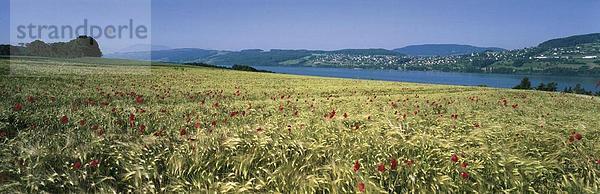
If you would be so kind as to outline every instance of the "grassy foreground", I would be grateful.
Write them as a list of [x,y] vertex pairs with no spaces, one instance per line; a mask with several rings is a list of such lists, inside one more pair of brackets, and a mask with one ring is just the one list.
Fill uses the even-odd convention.
[[[0,60],[0,100],[0,193],[129,192],[215,192],[351,193],[355,192],[382,193],[512,192],[547,192],[600,193],[600,98],[567,94],[499,89],[326,78],[243,72],[191,67],[153,66],[150,74],[135,74],[139,67],[135,65],[112,65],[105,60],[99,65],[74,61],[25,59]],[[8,75],[10,65],[16,74]]]

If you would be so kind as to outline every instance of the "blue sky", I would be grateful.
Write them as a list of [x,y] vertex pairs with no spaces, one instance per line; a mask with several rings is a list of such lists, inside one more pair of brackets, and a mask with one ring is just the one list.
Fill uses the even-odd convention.
[[[544,40],[571,35],[600,32],[600,1],[592,0],[567,1],[561,0],[441,0],[437,1],[415,0],[382,0],[378,1],[356,0],[182,0],[159,1],[152,1],[152,44],[177,48],[186,47],[231,50],[254,48],[267,49],[275,48],[286,49],[323,49],[328,50],[346,48],[395,48],[413,44],[436,43],[453,43],[500,47],[512,49],[533,46]],[[1,14],[0,25],[6,26],[6,6],[0,5]],[[69,9],[76,6],[71,3],[59,3],[54,9]],[[122,17],[130,17],[127,13],[120,15],[111,13],[107,20]],[[3,27],[0,33],[1,41],[5,41],[8,31]],[[47,4],[31,4],[43,9]],[[97,17],[100,23],[110,22]],[[4,4],[8,0],[0,0]]]

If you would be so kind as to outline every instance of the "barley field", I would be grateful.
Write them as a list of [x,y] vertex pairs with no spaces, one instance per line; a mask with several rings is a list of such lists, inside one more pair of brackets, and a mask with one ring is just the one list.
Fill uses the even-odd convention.
[[164,64],[144,67],[133,62],[103,59],[60,60],[37,58],[0,59],[0,193],[274,193],[556,193],[599,193],[600,186],[600,98],[569,94],[486,88],[327,78],[236,71]]

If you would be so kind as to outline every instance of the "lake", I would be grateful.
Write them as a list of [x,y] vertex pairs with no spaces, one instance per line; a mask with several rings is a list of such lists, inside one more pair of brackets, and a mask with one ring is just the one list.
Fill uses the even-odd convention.
[[256,69],[267,70],[279,73],[302,75],[360,79],[395,81],[438,84],[457,85],[472,86],[485,85],[490,87],[505,88],[511,88],[519,84],[523,77],[529,77],[533,86],[537,86],[541,82],[545,83],[554,82],[558,83],[558,88],[561,92],[565,87],[574,87],[578,82],[587,90],[600,91],[600,88],[596,87],[596,83],[600,80],[600,78],[590,77],[555,76],[545,75],[525,75],[503,74],[464,73],[455,72],[419,71],[380,70],[365,69],[330,68],[318,67],[293,67],[271,66],[252,66]]

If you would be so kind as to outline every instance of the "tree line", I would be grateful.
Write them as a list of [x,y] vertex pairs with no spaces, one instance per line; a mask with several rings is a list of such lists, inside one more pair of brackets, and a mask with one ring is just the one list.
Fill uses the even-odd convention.
[[192,63],[183,63],[186,65],[196,66],[203,67],[221,69],[232,70],[239,71],[258,72],[269,73],[273,73],[272,71],[262,70],[256,69],[250,66],[245,65],[241,65],[237,64],[232,66],[233,67],[228,67],[215,65],[199,62],[194,62]]
[[[557,92],[558,90],[558,84],[555,82],[551,82],[546,84],[542,82],[538,86],[534,87],[532,87],[531,83],[528,77],[526,77],[521,80],[521,82],[516,86],[512,89],[531,90],[546,91],[553,92]],[[570,86],[563,89],[562,92],[566,93],[570,93],[588,95],[593,95],[600,96],[600,91],[599,91],[595,93],[593,91],[589,91],[585,89],[582,85],[578,83],[573,87]]]
[[102,57],[102,53],[99,47],[98,43],[94,38],[86,36],[80,36],[73,40],[66,42],[46,43],[40,40],[36,40],[23,46],[4,45],[0,45],[0,56],[36,56],[43,57],[66,58],[93,57]]

